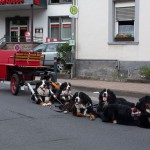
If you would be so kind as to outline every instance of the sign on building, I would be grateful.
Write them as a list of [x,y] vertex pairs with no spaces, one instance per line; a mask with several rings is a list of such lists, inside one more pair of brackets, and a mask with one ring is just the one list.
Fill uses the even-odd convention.
[[70,13],[69,17],[74,18],[78,18],[78,7],[74,5],[73,4],[70,8]]
[[35,37],[37,37],[42,38],[43,36],[43,28],[35,28]]
[[71,46],[75,46],[75,40],[74,39],[70,39],[69,42],[70,47]]
[[0,0],[0,5],[1,5],[12,4],[10,5],[15,4],[20,4],[24,3],[24,0]]

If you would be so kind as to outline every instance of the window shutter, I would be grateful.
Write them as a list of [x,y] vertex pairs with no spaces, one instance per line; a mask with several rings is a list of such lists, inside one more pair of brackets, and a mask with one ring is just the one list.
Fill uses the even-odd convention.
[[116,20],[118,21],[133,20],[135,19],[135,6],[131,6],[133,7],[116,7]]

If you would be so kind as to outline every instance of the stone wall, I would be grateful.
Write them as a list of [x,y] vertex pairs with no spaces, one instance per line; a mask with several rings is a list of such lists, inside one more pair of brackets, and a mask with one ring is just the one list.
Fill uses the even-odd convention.
[[76,60],[76,71],[75,76],[78,78],[91,79],[95,79],[111,81],[124,81],[128,79],[141,79],[141,76],[139,71],[140,67],[145,66],[150,66],[150,62],[145,62],[127,61],[109,60]]
[[5,49],[13,49],[18,48],[23,51],[30,51],[31,50],[38,45],[42,43],[33,43],[27,42],[29,43],[24,42],[26,43],[20,42],[21,43],[16,42],[18,43],[6,43],[6,45],[2,48]]

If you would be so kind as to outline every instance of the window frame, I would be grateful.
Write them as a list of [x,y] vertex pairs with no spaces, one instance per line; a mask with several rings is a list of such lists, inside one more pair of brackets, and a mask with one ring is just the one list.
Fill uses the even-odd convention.
[[64,17],[61,18],[61,22],[60,27],[61,25],[61,31],[60,29],[61,33],[60,36],[62,41],[63,40],[67,40],[71,39],[71,32],[70,34],[70,38],[62,38],[62,35],[63,25],[70,25],[70,29],[71,31],[71,27],[72,23],[70,18],[69,17],[70,21],[70,22],[65,21],[67,22],[63,22],[63,18],[66,18]]
[[[70,16],[58,16],[60,17],[56,16],[54,17],[49,17],[48,21],[49,19],[48,24],[48,37],[51,38],[52,38],[51,35],[51,28],[50,28],[52,24],[57,24],[55,23],[51,23],[51,19],[54,18],[59,18],[59,24],[58,22],[59,26],[59,37],[56,39],[60,39],[60,41],[65,41],[71,39],[71,35],[70,34],[70,38],[62,38],[62,25],[68,23],[66,24],[70,24],[72,27],[72,22],[71,18],[68,17]],[[65,18],[70,19],[70,22],[66,22],[64,24],[63,21],[61,21]]]
[[62,0],[58,0],[60,1],[56,3],[51,2],[51,0],[49,0],[48,3],[48,5],[61,4],[72,4],[73,3],[73,0],[71,0],[72,2],[62,2]]
[[[59,32],[58,30],[59,37],[57,38],[60,38],[60,25],[61,27],[60,18],[59,17],[50,17],[49,20],[49,27],[51,27],[47,29],[49,29],[49,37],[53,36],[52,35],[51,30],[50,30],[52,25],[58,25],[58,28]],[[54,18],[58,18],[58,22],[51,22],[51,19]]]
[[[109,11],[108,14],[109,14],[108,17],[108,44],[113,44],[111,45],[116,44],[116,45],[120,44],[122,45],[126,44],[129,45],[127,44],[132,45],[133,43],[133,45],[137,44],[135,45],[139,44],[139,0],[136,0],[134,1],[135,5],[135,13],[134,28],[134,41],[119,41],[121,42],[117,41],[117,43],[114,39],[114,36],[116,31],[115,30],[115,24],[116,26],[115,21],[116,23],[115,16],[115,2],[118,0],[111,0],[109,1],[108,10]],[[130,0],[125,0],[122,2],[129,2],[129,1]],[[133,0],[130,1],[131,2],[133,2]]]
[[[127,35],[131,34],[133,38],[130,40],[134,40],[135,26],[135,2],[124,3],[123,2],[119,3],[115,3],[115,28],[114,39],[117,37],[115,36],[120,34],[119,31],[119,26],[120,28],[119,23],[119,22],[123,21],[121,22],[126,22],[130,21],[128,22],[132,21],[133,23],[133,35],[130,33]],[[134,12],[134,17],[131,13],[132,17],[131,16],[129,17],[125,16],[125,14],[123,15],[121,15],[121,17],[125,17],[124,19],[120,18],[118,21],[117,17],[119,14],[117,13],[117,9],[121,10],[121,11],[123,10],[124,11],[126,10],[127,12],[129,8],[130,11],[130,9],[132,10],[133,8]],[[125,35],[127,34],[123,34],[121,35]],[[132,13],[132,12],[133,11],[129,12]],[[123,40],[125,40],[124,38]]]

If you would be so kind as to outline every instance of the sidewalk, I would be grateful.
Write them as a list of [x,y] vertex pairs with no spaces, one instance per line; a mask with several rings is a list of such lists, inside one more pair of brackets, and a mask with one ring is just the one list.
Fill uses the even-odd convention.
[[117,95],[127,96],[140,98],[141,97],[146,95],[150,95],[150,84],[146,83],[140,83],[118,82],[114,82],[104,81],[96,80],[74,79],[58,79],[57,81],[62,83],[65,82],[70,82],[72,85],[72,87],[77,88],[82,91],[82,90],[84,91],[88,90],[89,91],[100,91],[105,88],[108,88],[114,91],[116,94]]

